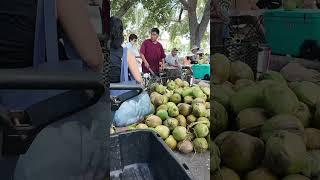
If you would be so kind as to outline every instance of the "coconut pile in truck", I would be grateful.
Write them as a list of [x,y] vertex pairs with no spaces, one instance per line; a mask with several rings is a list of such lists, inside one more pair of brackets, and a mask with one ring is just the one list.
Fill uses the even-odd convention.
[[211,176],[214,179],[244,179],[248,180],[265,179],[277,180],[278,179],[320,179],[320,120],[319,116],[320,108],[320,86],[318,82],[313,82],[304,80],[300,81],[296,81],[287,78],[287,71],[284,71],[286,67],[280,72],[268,70],[262,74],[259,78],[255,78],[253,71],[248,65],[242,62],[238,61],[231,62],[227,57],[221,54],[214,54],[214,61],[212,62],[213,80],[211,86],[212,92],[211,96],[213,101],[211,105],[212,110],[211,117],[211,149]]

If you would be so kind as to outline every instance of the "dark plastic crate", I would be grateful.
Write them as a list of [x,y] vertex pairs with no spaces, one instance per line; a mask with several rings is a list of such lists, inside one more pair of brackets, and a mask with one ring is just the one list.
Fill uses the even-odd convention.
[[258,43],[251,42],[247,42],[233,43],[229,41],[226,41],[225,47],[227,52],[226,54],[230,61],[234,62],[235,61],[240,61],[245,63],[248,64],[253,71],[254,74],[258,73],[257,72],[257,63],[259,50],[258,45]]
[[163,140],[154,132],[146,130],[138,130],[140,131],[135,131],[118,134],[111,136],[110,143],[110,174],[111,180],[174,180],[189,180],[193,179],[188,167],[186,164],[182,164],[178,162],[173,153],[165,144]]

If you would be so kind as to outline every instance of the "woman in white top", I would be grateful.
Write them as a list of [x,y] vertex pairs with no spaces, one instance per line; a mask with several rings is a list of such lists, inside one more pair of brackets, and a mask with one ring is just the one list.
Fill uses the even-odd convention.
[[138,39],[137,35],[133,34],[130,34],[129,38],[129,42],[124,46],[130,51],[131,51],[134,56],[135,56],[137,63],[140,73],[142,72],[142,60],[140,56],[140,54],[138,50],[136,45],[137,43],[137,39]]

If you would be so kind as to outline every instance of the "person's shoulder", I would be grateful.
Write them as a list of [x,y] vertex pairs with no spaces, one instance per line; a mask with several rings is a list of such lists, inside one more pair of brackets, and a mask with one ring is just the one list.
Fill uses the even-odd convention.
[[141,45],[142,46],[144,46],[150,42],[148,40],[150,39],[147,39],[143,41]]
[[151,42],[151,39],[145,39],[142,44],[148,43]]

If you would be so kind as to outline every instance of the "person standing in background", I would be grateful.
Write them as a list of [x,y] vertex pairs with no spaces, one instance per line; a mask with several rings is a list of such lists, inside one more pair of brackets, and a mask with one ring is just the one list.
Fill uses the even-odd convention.
[[167,55],[165,59],[166,63],[170,66],[177,67],[179,67],[179,58],[177,54],[178,54],[178,52],[177,48],[173,48],[173,51],[172,49],[171,54]]
[[132,52],[135,57],[137,61],[137,63],[140,73],[142,72],[142,60],[139,52],[136,46],[138,38],[137,35],[133,34],[130,34],[129,38],[129,42],[126,44],[125,45],[126,48]]
[[163,47],[159,41],[158,43],[159,34],[160,32],[158,28],[153,28],[151,31],[151,37],[150,39],[146,39],[142,44],[140,50],[140,54],[143,61],[143,64],[142,69],[143,73],[147,73],[151,72],[149,70],[149,67],[154,73],[159,74],[160,70],[160,67],[164,64],[164,60],[166,56],[164,51]]
[[198,52],[200,48],[198,46],[194,45],[191,49],[191,53],[194,54],[190,57],[191,59],[191,63],[193,64],[197,64],[198,60]]

